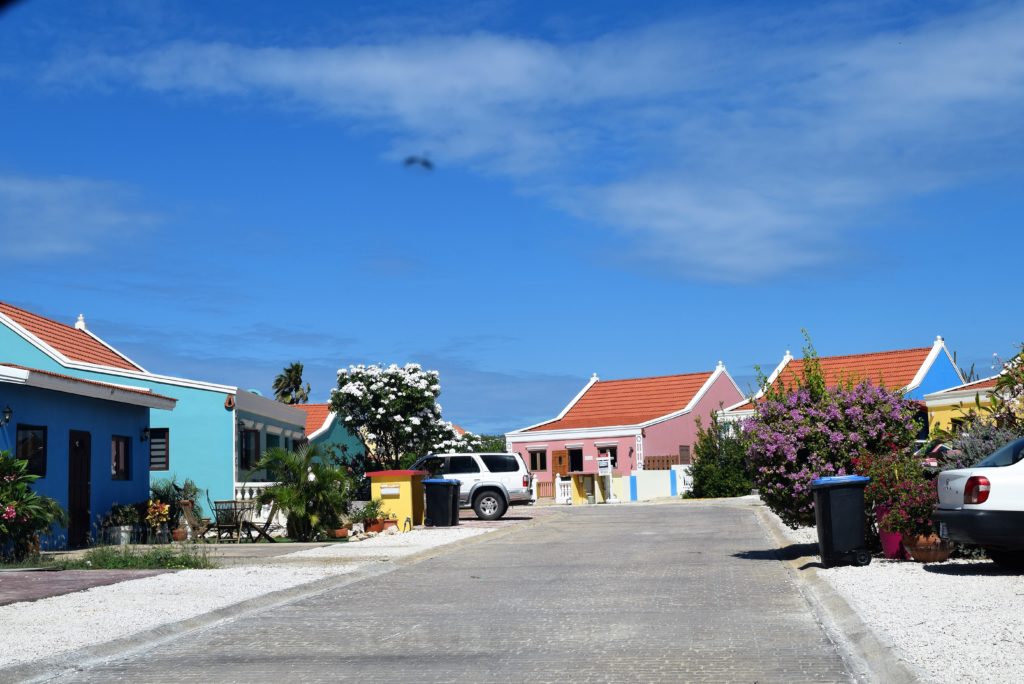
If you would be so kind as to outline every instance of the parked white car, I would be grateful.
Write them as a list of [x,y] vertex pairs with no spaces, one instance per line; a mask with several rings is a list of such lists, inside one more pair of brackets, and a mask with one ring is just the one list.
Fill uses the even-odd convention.
[[412,465],[413,469],[427,470],[430,474],[460,481],[460,494],[460,508],[472,507],[480,519],[493,520],[502,517],[509,506],[526,505],[533,503],[531,486],[532,476],[521,457],[513,453],[466,453],[458,454],[429,455],[420,458]]
[[1001,448],[972,467],[941,472],[937,480],[939,504],[933,515],[941,538],[983,547],[994,562],[1006,568],[1024,571],[1024,438],[1014,441]]

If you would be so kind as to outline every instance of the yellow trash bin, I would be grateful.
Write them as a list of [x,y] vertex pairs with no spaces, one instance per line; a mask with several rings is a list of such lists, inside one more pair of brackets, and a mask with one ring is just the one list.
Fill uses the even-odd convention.
[[420,470],[386,470],[366,473],[366,476],[371,479],[371,499],[381,500],[384,513],[397,520],[399,529],[404,532],[410,530],[415,526],[423,524],[424,512],[424,495],[422,481],[428,472]]

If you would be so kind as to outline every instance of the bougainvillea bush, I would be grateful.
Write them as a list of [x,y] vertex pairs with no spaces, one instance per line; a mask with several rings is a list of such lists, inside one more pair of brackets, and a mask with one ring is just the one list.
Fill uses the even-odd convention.
[[27,473],[28,461],[15,459],[7,451],[0,451],[0,558],[20,561],[38,551],[38,539],[40,534],[49,532],[54,524],[64,524],[66,519],[65,513],[54,499],[36,494],[29,486],[39,477]]
[[770,393],[757,404],[756,414],[744,424],[751,440],[748,454],[752,475],[764,502],[787,524],[794,527],[815,524],[811,482],[818,477],[854,474],[853,459],[861,454],[890,453],[910,447],[918,430],[915,405],[900,395],[866,381],[851,386],[816,389],[803,385],[787,392]]

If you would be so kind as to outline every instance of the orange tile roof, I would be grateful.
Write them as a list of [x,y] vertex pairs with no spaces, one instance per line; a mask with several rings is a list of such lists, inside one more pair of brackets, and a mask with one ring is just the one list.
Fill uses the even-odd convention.
[[295,404],[291,407],[299,409],[306,413],[305,430],[307,436],[320,429],[325,423],[330,412],[329,404],[323,403],[321,404]]
[[[925,361],[932,348],[924,347],[910,349],[860,354],[819,357],[820,366],[827,385],[832,386],[847,382],[859,382],[867,380],[892,390],[902,389],[910,384]],[[804,359],[793,359],[784,368],[775,382],[784,382],[786,387],[795,387],[804,372]],[[750,410],[754,405],[748,401],[732,410]]]
[[28,367],[17,364],[0,362],[0,366],[19,369],[28,371],[33,374],[40,374],[69,381],[96,386],[163,399],[175,402],[178,402],[175,398],[142,389],[90,380],[44,370]]
[[595,382],[562,418],[529,429],[528,431],[542,431],[560,429],[584,428],[639,424],[684,409],[713,373],[709,372]]
[[38,315],[6,303],[0,302],[0,313],[7,316],[30,333],[69,359],[73,360],[121,369],[137,371],[143,370],[123,356],[107,347],[86,332]]

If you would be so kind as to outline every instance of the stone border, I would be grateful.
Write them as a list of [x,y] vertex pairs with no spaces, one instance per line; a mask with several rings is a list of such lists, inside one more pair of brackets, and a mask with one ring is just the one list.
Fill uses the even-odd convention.
[[828,637],[836,646],[856,682],[879,682],[885,684],[914,684],[930,681],[926,675],[902,657],[893,643],[870,628],[839,592],[812,567],[806,567],[809,556],[795,557],[782,551],[794,543],[786,537],[778,522],[761,507],[756,507],[753,512],[769,540],[777,546],[776,554],[792,576],[798,589],[811,608],[817,620]]
[[318,580],[262,595],[183,620],[170,623],[110,641],[0,669],[0,682],[42,682],[80,671],[91,666],[135,654],[172,640],[188,632],[198,630],[281,606],[392,572],[406,566],[488,540],[501,538],[558,519],[561,515],[545,515],[528,521],[441,545],[394,560],[380,561],[368,561],[365,567],[343,575]]

